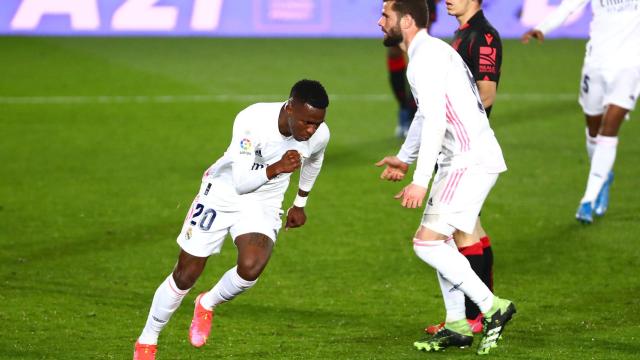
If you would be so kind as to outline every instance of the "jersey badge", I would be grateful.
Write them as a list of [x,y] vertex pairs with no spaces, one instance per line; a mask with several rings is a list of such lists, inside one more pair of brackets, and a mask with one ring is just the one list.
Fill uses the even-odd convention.
[[496,56],[497,52],[495,48],[487,46],[483,46],[479,48],[480,55],[479,62],[479,72],[484,73],[496,73]]
[[246,138],[245,138],[240,141],[240,146],[241,150],[240,152],[241,154],[252,155],[251,148],[252,150],[252,144],[250,140]]

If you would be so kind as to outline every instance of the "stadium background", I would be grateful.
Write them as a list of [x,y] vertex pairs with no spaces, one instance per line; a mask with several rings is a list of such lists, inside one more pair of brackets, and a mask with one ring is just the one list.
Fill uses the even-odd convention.
[[[402,209],[392,197],[402,185],[381,182],[373,163],[400,146],[393,135],[396,109],[386,78],[384,52],[376,24],[380,4],[370,1],[296,1],[310,18],[296,20],[291,1],[159,1],[155,6],[175,8],[175,25],[169,29],[113,29],[113,15],[125,1],[57,1],[58,5],[97,6],[98,28],[76,30],[69,14],[38,16],[32,29],[12,27],[21,4],[49,6],[55,1],[5,0],[0,4],[0,261],[0,359],[129,359],[156,287],[172,269],[178,250],[174,240],[204,171],[227,147],[234,114],[252,102],[284,100],[292,83],[303,77],[318,79],[327,87],[332,99],[327,121],[332,131],[325,166],[309,201],[306,227],[281,233],[272,260],[256,288],[218,309],[211,341],[203,350],[190,347],[186,336],[194,298],[232,265],[236,254],[230,241],[215,258],[161,335],[158,359],[421,359],[427,357],[472,358],[473,351],[455,350],[440,354],[421,354],[410,347],[425,325],[444,317],[434,272],[414,255],[409,242],[421,212]],[[640,132],[635,119],[622,126],[610,212],[591,226],[581,226],[572,218],[589,171],[584,146],[583,117],[576,101],[589,9],[556,35],[579,37],[523,46],[516,40],[506,40],[502,80],[491,120],[509,165],[487,202],[483,218],[496,252],[496,292],[516,300],[519,311],[494,359],[635,359],[639,351],[640,287],[638,280],[640,223],[637,158]],[[488,16],[503,34],[519,35],[527,28],[522,15],[537,13],[536,20],[559,1],[527,1],[536,9],[526,12],[525,1],[485,0]],[[221,14],[215,30],[192,30],[195,3],[202,7],[220,5]],[[441,8],[435,34],[446,37],[457,27]],[[287,24],[246,10],[280,8]],[[339,24],[356,24],[359,30],[341,35],[329,33]],[[216,17],[203,16],[198,24],[211,27]],[[333,11],[347,6],[357,10],[347,14]],[[329,28],[320,28],[326,15],[330,17]],[[288,192],[285,206],[291,203],[292,191]],[[268,27],[258,28],[255,18]]]

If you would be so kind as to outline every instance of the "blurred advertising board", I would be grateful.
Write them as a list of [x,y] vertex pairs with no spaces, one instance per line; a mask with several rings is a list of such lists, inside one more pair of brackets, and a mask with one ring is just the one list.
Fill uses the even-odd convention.
[[[372,38],[382,37],[377,23],[381,10],[382,0],[0,0],[0,35],[66,36],[199,36],[222,37],[352,37]],[[559,4],[562,0],[484,0],[485,15],[505,38],[517,38],[525,31],[538,23]],[[589,6],[570,16],[562,27],[549,36],[587,38],[591,14]],[[456,19],[447,15],[443,0],[438,4],[438,19],[431,30],[433,35],[448,38],[457,27]]]

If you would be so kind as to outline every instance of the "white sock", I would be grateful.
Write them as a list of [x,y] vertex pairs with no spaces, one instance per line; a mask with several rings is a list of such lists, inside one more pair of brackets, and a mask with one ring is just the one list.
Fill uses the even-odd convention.
[[438,272],[436,272],[443,297],[446,313],[446,323],[460,320],[466,318],[466,310],[465,306],[464,293],[455,287]]
[[[460,320],[466,318],[466,310],[465,306],[464,293],[458,289],[454,288],[452,284],[447,280],[438,272],[436,271],[442,294],[446,311],[446,318],[445,322],[451,322]],[[446,245],[457,248],[454,240],[451,238],[445,241]]]
[[609,173],[612,169],[614,164],[617,150],[618,138],[598,135],[597,139],[597,143],[591,162],[591,166],[586,189],[583,197],[580,203],[589,202],[593,203],[597,197],[604,183],[607,179]]
[[253,286],[257,281],[257,279],[253,281],[248,281],[240,277],[237,272],[237,266],[236,266],[226,272],[214,287],[201,298],[200,303],[206,309],[210,310],[218,304],[229,301]]
[[454,288],[462,290],[473,302],[477,304],[481,312],[485,313],[490,310],[493,302],[493,294],[471,268],[467,259],[455,249],[447,245],[443,240],[425,241],[414,239],[414,250],[421,259],[436,269],[442,277],[452,284],[449,288]]
[[181,290],[177,287],[173,278],[173,274],[170,274],[158,288],[155,293],[151,306],[147,321],[142,333],[137,341],[142,344],[157,344],[157,340],[160,333],[169,320],[172,315],[181,303],[183,299],[190,289],[185,290]]
[[595,149],[597,142],[597,137],[591,137],[589,133],[589,129],[587,127],[586,129],[586,147],[589,160],[590,161],[592,160]]

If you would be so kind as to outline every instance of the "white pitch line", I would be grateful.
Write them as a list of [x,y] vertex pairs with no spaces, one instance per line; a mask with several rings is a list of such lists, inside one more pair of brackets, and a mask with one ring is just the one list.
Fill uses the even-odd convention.
[[[124,95],[106,96],[0,96],[0,104],[26,105],[71,104],[103,104],[150,103],[196,103],[219,102],[243,102],[276,101],[282,100],[284,96],[272,94],[225,94],[221,95],[144,95],[128,96]],[[547,101],[568,101],[577,99],[577,94],[569,93],[548,94],[538,93],[507,93],[498,95],[498,101],[522,101],[526,102]],[[339,101],[357,101],[374,102],[393,101],[391,94],[331,94],[329,99]]]

